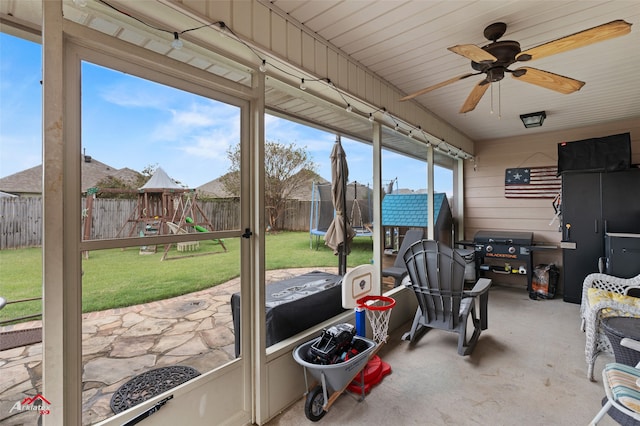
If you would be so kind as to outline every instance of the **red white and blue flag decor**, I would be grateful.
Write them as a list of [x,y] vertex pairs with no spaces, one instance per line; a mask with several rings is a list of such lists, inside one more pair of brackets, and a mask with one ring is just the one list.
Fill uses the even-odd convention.
[[557,176],[557,166],[549,166],[547,167],[537,167],[515,168],[506,169],[505,178],[505,198],[555,198],[557,194],[561,192],[561,177]]

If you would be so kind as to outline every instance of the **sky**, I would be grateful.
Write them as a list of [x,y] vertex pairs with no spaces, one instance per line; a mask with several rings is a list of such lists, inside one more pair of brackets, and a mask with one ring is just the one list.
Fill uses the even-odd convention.
[[[233,106],[89,63],[82,65],[82,143],[84,154],[117,169],[126,167],[140,172],[148,167],[161,166],[173,179],[190,188],[194,188],[213,180],[229,171],[228,148],[239,142],[239,109]],[[0,33],[0,178],[42,164],[41,134],[41,50],[38,44]],[[293,144],[306,150],[323,178],[330,180],[330,153],[336,137],[332,134],[269,115],[265,119],[266,140],[288,145]],[[417,190],[425,188],[426,163],[383,150],[383,185],[397,178],[397,187]],[[349,165],[349,181],[372,185],[372,146],[342,137],[342,143]],[[436,190],[452,193],[452,176],[450,171],[436,167]]]

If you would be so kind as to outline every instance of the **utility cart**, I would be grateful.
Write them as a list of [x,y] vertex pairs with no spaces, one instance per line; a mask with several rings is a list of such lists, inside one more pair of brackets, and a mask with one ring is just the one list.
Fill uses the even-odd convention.
[[[359,400],[364,399],[365,393],[364,368],[377,347],[375,342],[366,338],[358,336],[353,337],[352,346],[356,353],[351,357],[341,362],[326,365],[310,362],[309,357],[310,350],[313,345],[320,343],[323,335],[297,347],[293,353],[294,360],[304,367],[305,384],[308,391],[305,403],[305,414],[310,421],[318,421],[323,417],[335,401],[347,388],[356,377],[360,372],[361,378],[359,384],[360,391]],[[308,371],[319,384],[310,389],[307,373]]]

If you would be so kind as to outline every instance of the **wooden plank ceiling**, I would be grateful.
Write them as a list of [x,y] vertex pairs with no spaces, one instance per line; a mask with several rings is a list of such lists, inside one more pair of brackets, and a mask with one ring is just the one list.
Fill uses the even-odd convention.
[[[462,44],[486,45],[490,42],[483,35],[484,28],[495,22],[507,23],[506,33],[500,40],[517,40],[523,50],[611,21],[621,19],[633,24],[631,34],[530,62],[525,65],[587,82],[580,91],[566,95],[505,76],[499,84],[493,83],[474,110],[463,115],[458,112],[472,89],[484,76],[473,76],[420,96],[415,100],[474,140],[481,140],[528,134],[532,132],[558,130],[630,118],[640,118],[640,4],[635,1],[398,1],[353,1],[275,0],[269,2],[271,8],[280,10],[402,91],[408,94],[466,73],[475,72],[467,59],[448,50],[451,46]],[[518,115],[545,110],[548,117],[541,129],[525,129]],[[525,64],[517,63],[509,67],[514,69]]]

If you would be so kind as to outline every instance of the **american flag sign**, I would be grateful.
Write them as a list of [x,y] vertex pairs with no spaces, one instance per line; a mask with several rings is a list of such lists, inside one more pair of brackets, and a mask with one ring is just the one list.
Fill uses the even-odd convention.
[[536,167],[514,168],[506,169],[505,178],[505,198],[555,198],[557,194],[561,192],[561,177],[557,176],[557,166],[549,166],[547,167]]

